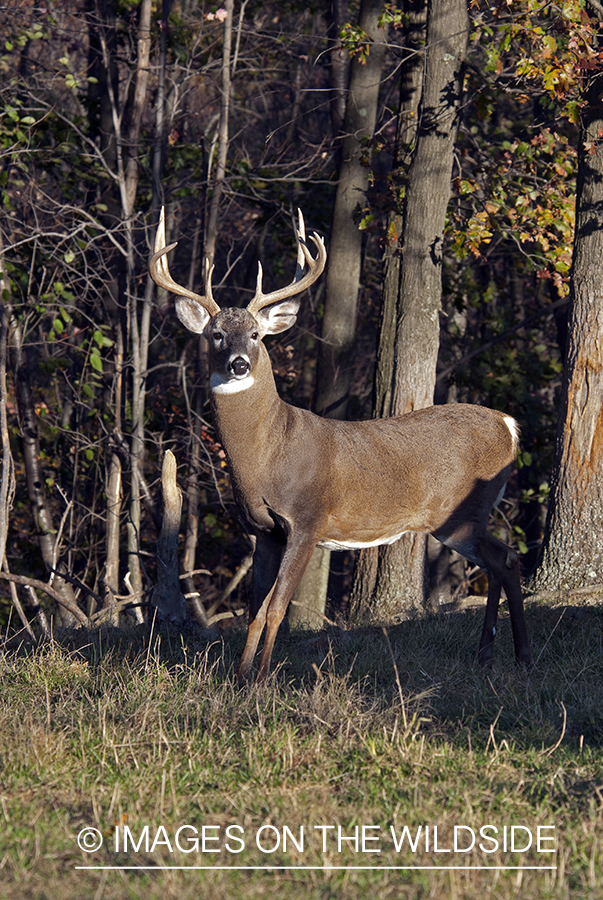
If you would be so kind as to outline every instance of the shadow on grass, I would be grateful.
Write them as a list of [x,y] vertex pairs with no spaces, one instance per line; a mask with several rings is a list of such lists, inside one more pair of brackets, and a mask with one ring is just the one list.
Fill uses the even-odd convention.
[[[603,741],[603,609],[594,606],[547,608],[533,604],[525,610],[535,663],[531,671],[515,665],[509,619],[505,609],[500,616],[494,663],[490,670],[481,670],[475,657],[484,614],[481,609],[416,618],[387,626],[387,637],[381,624],[327,630],[322,632],[295,631],[279,638],[273,658],[273,671],[266,686],[237,686],[233,675],[245,641],[245,624],[239,623],[214,637],[194,625],[182,633],[140,625],[126,630],[106,628],[92,633],[78,629],[55,634],[51,646],[63,648],[74,662],[106,676],[96,678],[94,691],[101,694],[117,670],[120,678],[143,679],[163,674],[168,682],[196,679],[199,701],[215,708],[217,700],[208,700],[215,686],[219,702],[227,704],[254,694],[257,702],[293,706],[299,727],[340,728],[342,717],[359,721],[378,719],[387,728],[398,718],[420,720],[422,733],[445,735],[450,740],[466,742],[468,733],[484,745],[496,739],[492,725],[509,740],[540,748],[554,744],[562,731],[563,741],[601,747]],[[50,653],[49,645],[34,648],[13,638],[0,645],[17,656]],[[179,716],[167,703],[166,714]]]

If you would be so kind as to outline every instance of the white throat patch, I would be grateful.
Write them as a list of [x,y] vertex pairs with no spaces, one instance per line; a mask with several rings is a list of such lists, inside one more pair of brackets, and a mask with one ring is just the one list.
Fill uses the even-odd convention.
[[250,373],[241,379],[231,379],[227,380],[222,378],[219,374],[214,372],[210,377],[210,389],[218,394],[235,394],[249,389],[254,383],[254,377]]

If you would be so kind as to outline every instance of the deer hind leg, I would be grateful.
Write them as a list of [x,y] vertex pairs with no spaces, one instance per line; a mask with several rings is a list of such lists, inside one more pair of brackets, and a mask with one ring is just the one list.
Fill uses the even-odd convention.
[[484,561],[478,564],[485,569],[488,576],[488,596],[485,617],[478,654],[478,659],[483,666],[491,665],[501,587],[504,587],[508,603],[514,642],[515,655],[517,663],[530,665],[532,661],[525,619],[519,572],[519,560],[515,551],[488,534],[480,542],[480,554]]
[[519,561],[514,551],[509,551],[505,561],[505,568],[503,574],[503,585],[507,598],[513,635],[516,661],[527,666],[532,665],[532,659],[525,620],[523,600],[519,575]]
[[514,641],[515,654],[517,662],[529,665],[532,661],[526,627],[519,573],[519,562],[516,552],[483,530],[477,524],[470,530],[466,527],[461,527],[451,534],[434,534],[437,538],[463,555],[484,570],[488,578],[488,594],[484,622],[478,652],[478,660],[483,667],[489,666],[492,662],[498,612],[502,587],[504,587],[508,602]]
[[493,652],[502,583],[502,572],[499,561],[494,553],[483,555],[493,557],[488,563],[478,563],[486,572],[488,579],[488,591],[486,609],[478,652],[478,662],[484,667],[491,667],[493,659]]

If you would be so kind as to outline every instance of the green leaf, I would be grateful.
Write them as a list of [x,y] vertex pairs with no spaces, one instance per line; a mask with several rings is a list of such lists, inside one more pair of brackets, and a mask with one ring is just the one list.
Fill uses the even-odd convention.
[[101,360],[100,356],[94,353],[91,353],[90,358],[90,363],[93,369],[98,372],[102,374],[103,370],[102,360]]
[[[104,335],[101,330],[96,330],[93,335],[93,339],[100,348],[113,346],[113,341],[109,338]],[[92,352],[98,352],[95,347]]]

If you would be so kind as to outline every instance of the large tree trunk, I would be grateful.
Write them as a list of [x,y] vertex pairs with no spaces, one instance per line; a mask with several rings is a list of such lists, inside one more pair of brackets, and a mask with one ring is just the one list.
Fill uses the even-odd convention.
[[356,324],[357,302],[361,271],[363,234],[354,219],[355,209],[364,205],[369,170],[362,160],[364,140],[373,136],[376,122],[381,73],[385,51],[386,31],[378,27],[379,16],[383,11],[382,0],[363,0],[360,12],[359,25],[372,39],[367,60],[363,65],[357,56],[351,61],[348,97],[342,132],[342,158],[336,195],[326,280],[326,295],[317,373],[316,410],[318,414],[341,419],[346,418],[353,358],[353,348]]
[[[386,45],[386,31],[378,26],[379,17],[383,11],[382,0],[362,0],[358,24],[372,39],[367,61],[363,64],[357,56],[351,61],[348,97],[342,130],[340,171],[335,203],[326,282],[325,309],[318,360],[315,408],[319,414],[338,419],[346,419],[353,360],[358,296],[361,272],[363,235],[354,219],[356,207],[364,204],[368,181],[368,168],[362,164],[363,140],[373,137],[376,122],[381,74]],[[295,593],[289,615],[290,623],[321,627],[325,608],[331,551],[317,548]]]
[[[463,70],[468,38],[468,19],[465,0],[430,0],[427,9],[427,48],[425,53],[422,90],[414,150],[408,175],[401,229],[399,217],[392,220],[386,262],[382,329],[378,362],[376,410],[378,415],[399,415],[431,405],[433,401],[439,340],[439,316],[441,305],[443,236],[461,99]],[[361,551],[352,594],[352,608],[358,614],[370,607],[374,615],[385,617],[407,610],[423,607],[427,593],[426,538],[422,535],[409,534],[393,545]],[[409,76],[408,87],[410,109],[403,109],[400,127],[404,130],[416,90],[416,71]],[[418,27],[418,10],[414,7],[414,20]]]
[[548,514],[540,562],[530,582],[530,588],[537,591],[567,589],[603,582],[603,341],[603,187],[603,150],[600,139],[603,128],[603,112],[600,100],[603,89],[603,71],[591,73],[584,94],[585,104],[581,111],[582,122],[578,150],[576,225],[570,291],[569,337]]

